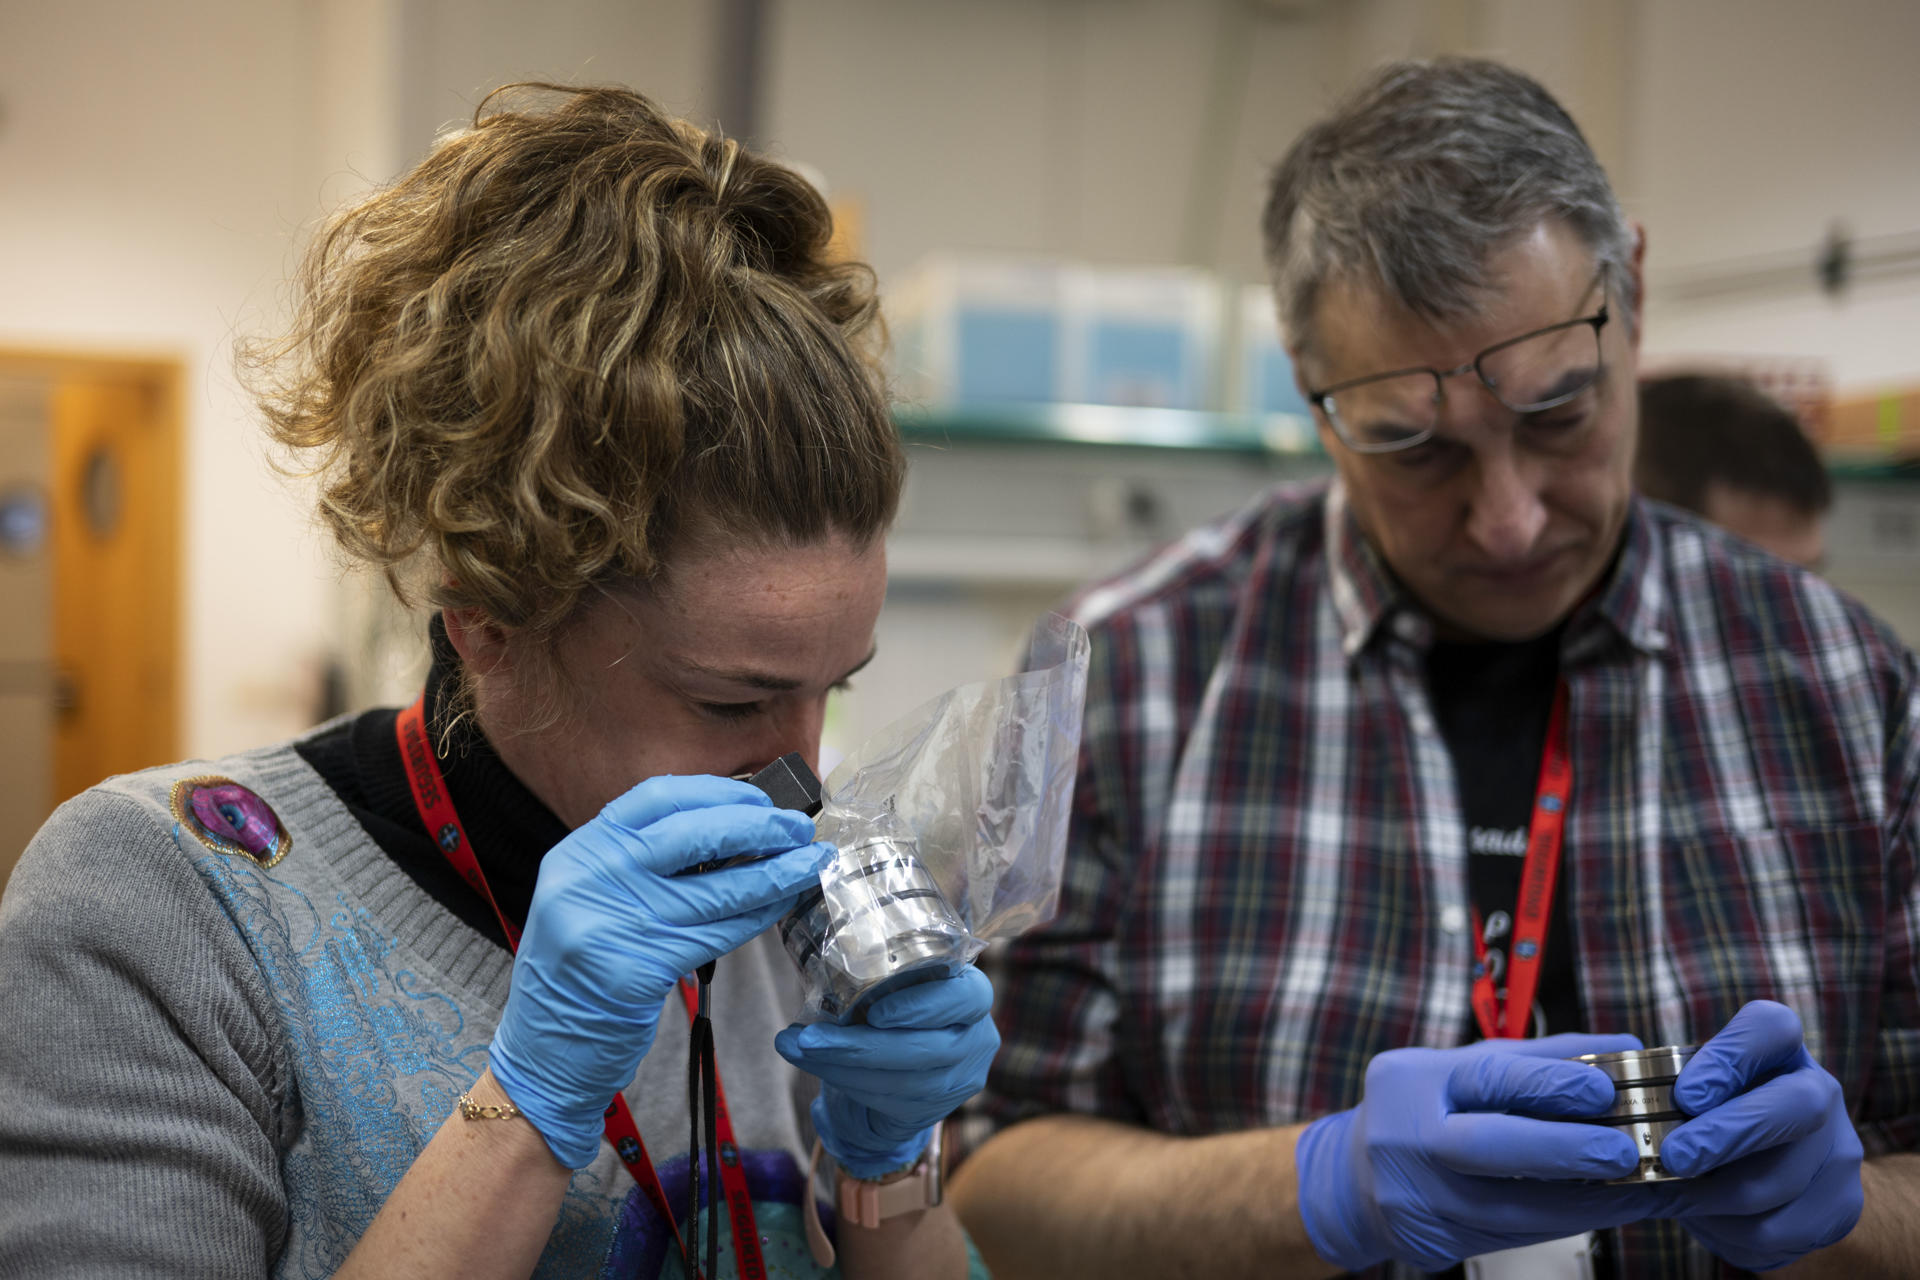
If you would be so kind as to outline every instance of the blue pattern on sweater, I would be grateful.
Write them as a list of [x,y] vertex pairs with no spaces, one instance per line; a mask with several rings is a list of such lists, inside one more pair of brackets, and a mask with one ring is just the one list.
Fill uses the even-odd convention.
[[[292,1079],[286,1096],[303,1125],[282,1158],[289,1211],[287,1246],[276,1275],[317,1279],[334,1273],[463,1091],[484,1070],[490,1029],[478,1036],[458,1003],[413,969],[394,966],[406,953],[342,892],[323,907],[298,887],[238,858],[207,854],[196,863],[254,954],[278,1004]],[[576,1277],[596,1272],[609,1242],[611,1210],[621,1197],[590,1170],[576,1174],[536,1276]]]

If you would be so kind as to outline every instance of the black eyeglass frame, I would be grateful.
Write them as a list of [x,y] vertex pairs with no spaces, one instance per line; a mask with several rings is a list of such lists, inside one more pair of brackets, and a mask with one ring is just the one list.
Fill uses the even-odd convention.
[[[1534,413],[1569,402],[1596,385],[1605,369],[1597,363],[1593,379],[1564,394],[1536,403],[1515,406],[1505,399],[1483,369],[1483,362],[1500,352],[1542,336],[1584,326],[1592,327],[1597,347],[1601,341],[1601,331],[1610,320],[1610,302],[1605,299],[1596,313],[1533,330],[1490,346],[1465,363],[1447,372],[1429,367],[1410,367],[1353,379],[1307,394],[1307,402],[1322,412],[1343,444],[1358,453],[1385,454],[1412,448],[1431,439],[1438,425],[1438,406],[1444,393],[1444,380],[1472,370],[1483,386],[1506,408],[1517,413]],[[1414,374],[1429,374],[1434,380],[1435,423],[1403,440],[1380,444],[1364,444],[1351,439],[1334,410],[1328,408],[1327,401],[1344,390]]]

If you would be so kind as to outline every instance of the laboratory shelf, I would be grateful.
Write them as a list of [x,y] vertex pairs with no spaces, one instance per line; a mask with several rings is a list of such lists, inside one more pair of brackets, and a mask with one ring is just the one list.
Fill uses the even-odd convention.
[[1323,454],[1309,420],[1295,415],[1252,416],[1189,410],[1068,403],[929,407],[896,405],[895,419],[907,441],[925,445],[1001,444],[1082,445],[1272,456],[1319,457]]
[[[973,445],[1070,445],[1248,455],[1272,458],[1326,458],[1310,419],[1295,415],[1247,415],[1205,411],[1068,403],[946,406],[896,405],[893,414],[904,438],[912,444],[939,447]],[[1829,472],[1836,481],[1859,483],[1912,483],[1920,480],[1920,456],[1842,455],[1829,459]]]
[[1854,456],[1828,459],[1828,472],[1836,482],[1867,483],[1912,483],[1920,481],[1920,456],[1876,458]]

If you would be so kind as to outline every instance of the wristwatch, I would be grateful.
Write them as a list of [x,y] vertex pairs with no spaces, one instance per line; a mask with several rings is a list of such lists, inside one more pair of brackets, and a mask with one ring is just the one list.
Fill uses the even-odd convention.
[[[835,1201],[839,1220],[872,1229],[888,1218],[936,1207],[943,1201],[942,1134],[945,1126],[936,1124],[928,1146],[903,1179],[882,1183],[851,1178],[843,1171],[836,1171]],[[803,1212],[804,1225],[811,1255],[818,1266],[829,1269],[835,1263],[835,1252],[821,1224],[816,1205],[812,1211]],[[812,1186],[824,1149],[816,1137],[808,1173],[808,1185]]]
[[876,1228],[885,1219],[938,1206],[944,1197],[941,1163],[943,1125],[936,1125],[928,1146],[903,1179],[883,1183],[852,1178],[842,1170],[836,1176],[836,1198],[839,1215],[842,1219],[867,1228]]

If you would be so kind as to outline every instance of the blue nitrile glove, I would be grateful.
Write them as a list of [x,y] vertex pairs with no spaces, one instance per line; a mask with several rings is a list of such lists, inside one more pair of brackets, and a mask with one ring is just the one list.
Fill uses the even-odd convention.
[[[603,1110],[634,1076],[654,1037],[662,1007],[681,976],[737,948],[777,921],[833,854],[830,846],[813,843],[813,821],[798,812],[775,808],[765,793],[743,782],[708,776],[660,776],[635,786],[549,851],[542,862],[523,937],[514,961],[510,993],[488,1055],[492,1074],[565,1165],[579,1169],[593,1160],[603,1132]],[[674,873],[710,859],[748,854],[775,854],[757,862],[681,877]]]
[[1661,1144],[1660,1159],[1671,1172],[1694,1181],[1667,1184],[1674,1203],[1661,1215],[1675,1217],[1712,1253],[1735,1266],[1752,1271],[1767,1271],[1841,1240],[1856,1224],[1864,1204],[1860,1176],[1863,1148],[1847,1113],[1841,1085],[1804,1049],[1800,1019],[1790,1008],[1770,1000],[1746,1004],[1686,1065],[1673,1088],[1675,1104],[1695,1117],[1673,1131]]
[[871,1179],[911,1164],[929,1143],[932,1128],[983,1087],[1000,1039],[990,1015],[993,996],[990,981],[971,965],[955,976],[922,983],[881,997],[868,1008],[866,1025],[841,1026],[825,1022],[785,1028],[775,1038],[775,1048],[788,1062],[822,1080],[823,1088],[810,1113],[824,1148],[851,1177]]
[[1634,1036],[1565,1034],[1534,1040],[1493,1040],[1451,1050],[1405,1049],[1383,1052],[1370,1061],[1361,1105],[1313,1122],[1297,1141],[1295,1155],[1300,1213],[1315,1249],[1328,1262],[1354,1272],[1392,1258],[1434,1272],[1468,1257],[1620,1225],[1647,1217],[1660,1203],[1650,1187],[1602,1185],[1638,1167],[1634,1142],[1619,1129],[1531,1116],[1598,1116],[1614,1103],[1614,1084],[1599,1069],[1564,1058],[1642,1048]]

